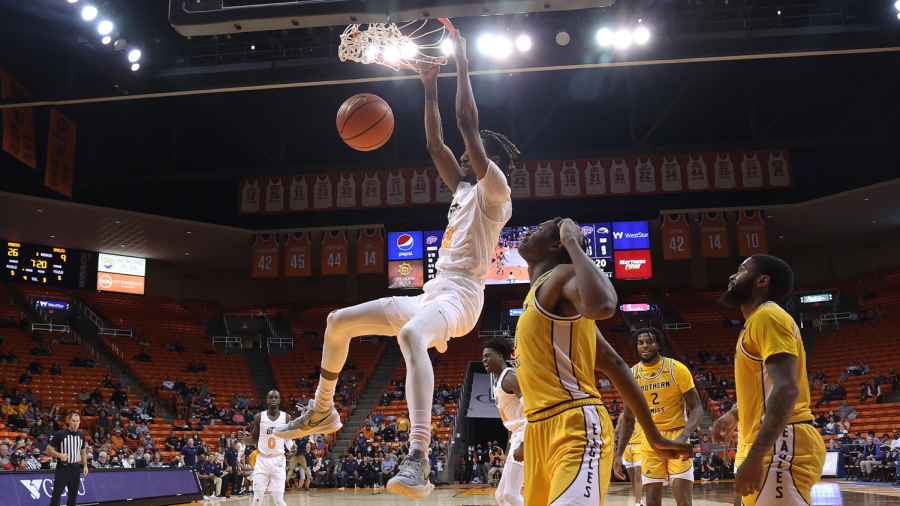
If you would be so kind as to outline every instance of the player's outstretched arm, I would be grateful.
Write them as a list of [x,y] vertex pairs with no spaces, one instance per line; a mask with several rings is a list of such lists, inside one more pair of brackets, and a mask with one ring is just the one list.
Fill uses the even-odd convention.
[[[522,394],[518,379],[515,370],[512,370],[504,376],[501,387],[505,392],[514,394],[519,398],[520,402],[523,402]],[[524,462],[524,444],[519,443],[516,448],[512,448],[514,460],[518,462]]]
[[460,168],[451,150],[445,145],[438,102],[437,87],[437,79],[440,69],[440,65],[430,65],[426,63],[419,67],[421,79],[425,88],[425,124],[427,147],[438,171],[447,186],[455,193],[461,178]]
[[[651,413],[645,397],[626,363],[609,344],[597,329],[596,335],[597,343],[597,354],[595,362],[595,370],[605,373],[621,396],[622,395],[626,408],[622,416],[627,425],[619,434],[619,441],[627,444],[633,434],[635,417],[640,422],[649,444],[664,458],[690,457],[693,453],[693,447],[688,443],[672,441],[662,437],[653,421]],[[619,457],[624,450],[624,444],[616,453]]]
[[614,433],[617,441],[613,467],[613,471],[616,477],[623,480],[627,478],[623,469],[623,457],[626,447],[634,433],[635,423],[634,415],[629,408],[627,403],[624,403],[624,409]]
[[726,446],[730,445],[733,434],[739,422],[739,413],[738,406],[735,404],[729,411],[714,422],[711,430],[713,443]]
[[472,168],[479,180],[485,177],[488,169],[488,158],[483,145],[480,134],[478,113],[468,71],[468,63],[466,55],[466,41],[457,30],[454,37],[454,57],[457,68],[457,86],[456,107],[457,125],[463,137],[465,145]]
[[799,392],[799,388],[796,382],[797,356],[786,353],[780,353],[769,356],[765,361],[766,370],[773,385],[765,406],[765,415],[756,438],[735,477],[735,491],[743,496],[747,496],[761,490],[766,474],[764,463],[765,456],[772,448],[777,440],[781,436],[793,413]]
[[575,273],[572,277],[567,280],[562,289],[562,296],[571,302],[582,316],[594,320],[601,320],[609,318],[614,315],[617,303],[617,296],[614,288],[608,278],[587,255],[582,248],[582,243],[584,236],[581,228],[570,219],[564,219],[559,223],[560,233],[560,240],[571,258]]

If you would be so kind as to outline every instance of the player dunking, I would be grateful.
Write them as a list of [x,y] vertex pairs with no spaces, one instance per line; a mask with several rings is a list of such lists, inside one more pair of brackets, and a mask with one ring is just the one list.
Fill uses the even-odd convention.
[[513,346],[506,338],[494,338],[485,342],[482,347],[483,351],[482,362],[488,372],[497,377],[494,393],[494,397],[504,425],[511,433],[507,460],[498,486],[494,496],[500,506],[524,506],[522,489],[524,482],[524,436],[527,422],[524,416],[524,408],[521,391],[515,369],[508,367],[507,362],[512,356]]
[[610,481],[613,452],[612,424],[596,387],[595,370],[606,374],[627,403],[635,404],[635,415],[644,427],[646,440],[660,454],[674,458],[692,455],[692,445],[663,438],[652,422],[651,412],[629,368],[597,330],[595,320],[610,318],[616,310],[617,297],[609,280],[585,253],[585,239],[580,227],[568,219],[557,218],[542,224],[522,240],[517,250],[528,265],[528,274],[532,284],[523,306],[516,333],[517,375],[525,403],[527,426],[525,436],[525,504],[529,506],[602,505]]
[[253,506],[262,506],[266,491],[271,492],[276,506],[286,506],[284,495],[286,470],[285,463],[285,453],[286,445],[288,450],[294,445],[292,440],[285,441],[274,436],[275,429],[291,421],[291,416],[280,410],[280,393],[276,390],[272,390],[267,395],[267,411],[259,413],[254,417],[252,434],[247,438],[243,430],[238,432],[239,441],[245,445],[256,445],[258,453],[253,469],[252,480],[254,493]]
[[312,407],[292,423],[279,428],[275,435],[284,438],[295,438],[318,432],[330,434],[342,426],[333,402],[336,381],[348,354],[350,339],[362,335],[397,335],[408,370],[406,388],[410,419],[410,452],[386,487],[391,492],[415,498],[427,497],[433,487],[428,481],[430,468],[427,453],[430,436],[432,396],[434,375],[427,351],[431,346],[444,353],[450,338],[465,335],[475,326],[483,305],[483,292],[500,231],[511,216],[512,208],[506,174],[510,171],[518,150],[505,136],[487,131],[479,131],[478,115],[467,68],[465,40],[456,31],[454,53],[457,69],[456,117],[466,148],[458,163],[444,142],[437,97],[438,66],[420,69],[425,91],[425,124],[428,147],[440,176],[454,193],[436,267],[438,275],[424,286],[424,295],[413,297],[389,297],[332,312],[328,317],[321,368],[321,375]]
[[[703,415],[701,401],[688,368],[679,361],[663,357],[662,353],[669,349],[665,336],[657,328],[641,328],[632,335],[633,354],[640,360],[631,370],[643,393],[643,403],[652,411],[654,427],[667,437],[679,442],[688,442],[690,436],[701,422]],[[647,506],[661,506],[663,484],[671,480],[675,501],[678,506],[688,506],[692,505],[693,464],[690,459],[671,458],[657,453],[652,447],[641,444],[641,459],[642,487],[645,494]],[[614,468],[617,477],[624,479],[621,469],[624,451],[634,432],[633,404],[626,402],[621,421],[625,426],[620,430]],[[684,406],[690,411],[689,419],[685,420]],[[647,427],[641,423],[646,436]]]
[[778,305],[792,291],[794,276],[792,270],[782,259],[759,253],[748,258],[740,265],[737,273],[731,276],[728,289],[719,300],[723,305],[741,309],[746,322],[739,338],[735,357],[736,405],[714,423],[712,429],[713,443],[728,444],[735,428],[739,426],[741,436],[736,457],[735,495],[742,496],[742,506],[768,505],[801,506],[811,504],[811,488],[820,479],[826,452],[822,437],[813,426],[809,385],[806,376],[806,357],[799,330],[792,317]]

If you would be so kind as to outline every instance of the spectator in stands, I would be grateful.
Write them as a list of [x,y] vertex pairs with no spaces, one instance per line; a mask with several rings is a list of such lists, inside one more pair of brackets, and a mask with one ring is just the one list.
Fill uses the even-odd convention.
[[19,384],[23,385],[27,385],[31,383],[32,381],[32,377],[29,370],[26,370],[22,376],[20,376],[19,380]]
[[50,374],[56,376],[62,376],[62,370],[59,362],[58,361],[53,364],[53,365],[50,371]]
[[825,414],[824,411],[820,411],[817,417],[814,419],[813,423],[815,427],[821,429],[825,427],[828,423],[828,419]]
[[839,419],[834,424],[834,430],[836,434],[849,432],[851,424],[850,420],[846,417],[840,415],[836,415]]
[[[39,332],[35,331],[34,333],[33,331],[31,338],[29,338],[33,341],[40,342],[42,341],[42,336]],[[26,332],[22,332],[23,334]]]
[[151,345],[145,340],[144,340],[143,336],[141,336],[138,341],[137,344],[139,346],[145,347],[149,347]]
[[868,383],[869,382],[864,382],[860,384],[860,394],[859,401],[864,402],[869,399],[873,397],[873,393],[872,389]]
[[894,366],[889,368],[888,379],[890,384],[894,390],[898,390],[898,385],[900,385],[900,375],[894,370]]
[[854,433],[852,444],[860,447],[860,450],[866,443],[866,439],[862,438],[861,433],[857,431],[857,432]]
[[601,376],[598,383],[601,389],[609,389],[611,388],[611,384],[609,380],[604,376],[606,375],[601,375]]
[[701,481],[718,481],[720,474],[719,468],[711,457],[701,463]]
[[112,467],[110,461],[109,456],[106,451],[101,451],[93,463],[93,467],[96,469],[109,469]]
[[306,378],[302,378],[298,381],[297,388],[300,389],[307,389],[311,387],[311,385],[308,379]]
[[115,388],[116,386],[115,382],[112,380],[111,376],[107,374],[103,381],[101,382],[100,387],[103,388]]
[[843,384],[849,376],[855,376],[861,374],[860,367],[855,364],[857,362],[851,361],[851,365],[847,367],[845,371],[842,375],[839,382]]
[[197,366],[197,372],[201,374],[206,374],[208,371],[208,367],[202,359],[201,360]]
[[86,367],[86,364],[84,359],[80,357],[80,352],[73,357],[73,358],[69,365],[71,367]]
[[180,353],[184,353],[187,351],[180,341],[176,341],[174,344],[175,351]]
[[449,412],[444,412],[443,416],[441,418],[441,423],[442,427],[447,428],[451,427],[453,423],[453,418],[450,414]]
[[859,463],[861,471],[863,475],[863,481],[873,481],[873,471],[875,466],[880,466],[881,462],[882,454],[880,446],[876,444],[872,436],[866,438],[866,444],[863,448],[860,456],[861,458]]
[[141,350],[141,351],[138,355],[134,356],[135,359],[141,362],[143,362],[147,363],[152,362],[152,358],[143,350]]

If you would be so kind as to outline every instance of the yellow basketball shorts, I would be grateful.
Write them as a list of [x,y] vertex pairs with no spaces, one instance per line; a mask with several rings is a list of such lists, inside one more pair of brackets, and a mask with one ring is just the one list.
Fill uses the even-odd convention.
[[[742,506],[750,506],[776,504],[783,506],[805,506],[812,504],[810,495],[812,486],[820,480],[826,452],[822,437],[811,424],[789,424],[763,461],[768,470],[762,489],[756,494],[742,498]],[[746,457],[753,442],[749,441],[739,447],[735,462],[738,470]]]
[[625,451],[623,455],[624,466],[627,468],[631,468],[642,465],[641,456],[641,443],[631,443],[626,445]]
[[601,505],[609,486],[614,455],[613,426],[606,410],[600,405],[584,405],[574,407],[543,420],[528,423],[525,436],[525,475],[524,498],[526,506],[572,506]]
[[[665,459],[657,455],[653,448],[649,445],[644,437],[642,441],[641,454],[641,470],[643,478],[643,484],[654,483],[662,483],[672,478],[678,478],[687,480],[693,482],[693,465],[692,460],[672,459]],[[682,433],[683,429],[677,429],[675,430],[660,430],[662,437],[670,439],[675,439]]]

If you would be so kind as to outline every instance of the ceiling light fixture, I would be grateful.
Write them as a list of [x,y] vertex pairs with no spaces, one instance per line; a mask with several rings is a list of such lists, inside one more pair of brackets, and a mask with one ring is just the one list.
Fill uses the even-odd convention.
[[140,50],[138,49],[134,49],[128,53],[128,60],[131,62],[136,62],[140,59],[142,54]]
[[452,53],[453,49],[453,42],[451,39],[447,38],[442,41],[440,46],[441,50],[444,55],[449,55]]
[[632,34],[628,31],[623,29],[616,32],[615,37],[615,43],[616,47],[622,49],[626,48],[631,45],[632,41]]
[[565,29],[561,29],[556,35],[555,39],[558,45],[562,46],[566,46],[570,42],[571,38]]
[[131,66],[131,70],[135,72],[139,70],[141,66],[140,65],[139,63],[133,63]]
[[602,28],[604,29],[599,30],[596,37],[598,42],[602,47],[606,47],[612,44],[614,40],[614,36],[612,31],[606,28]]
[[98,12],[96,8],[92,6],[85,6],[82,11],[82,18],[87,21],[93,20],[97,16]]
[[638,44],[644,44],[649,41],[650,35],[649,30],[643,27],[640,27],[634,31],[633,35],[634,41]]
[[779,236],[779,239],[783,239],[784,238],[783,234],[782,236]]
[[108,36],[104,36],[101,41],[105,45],[109,44],[111,41],[112,40],[110,36],[106,35]]
[[527,51],[532,47],[532,42],[530,38],[526,35],[522,35],[517,38],[516,43],[517,48],[521,51]]
[[98,25],[98,32],[102,35],[106,35],[112,32],[113,28],[113,23],[107,20],[103,20]]

